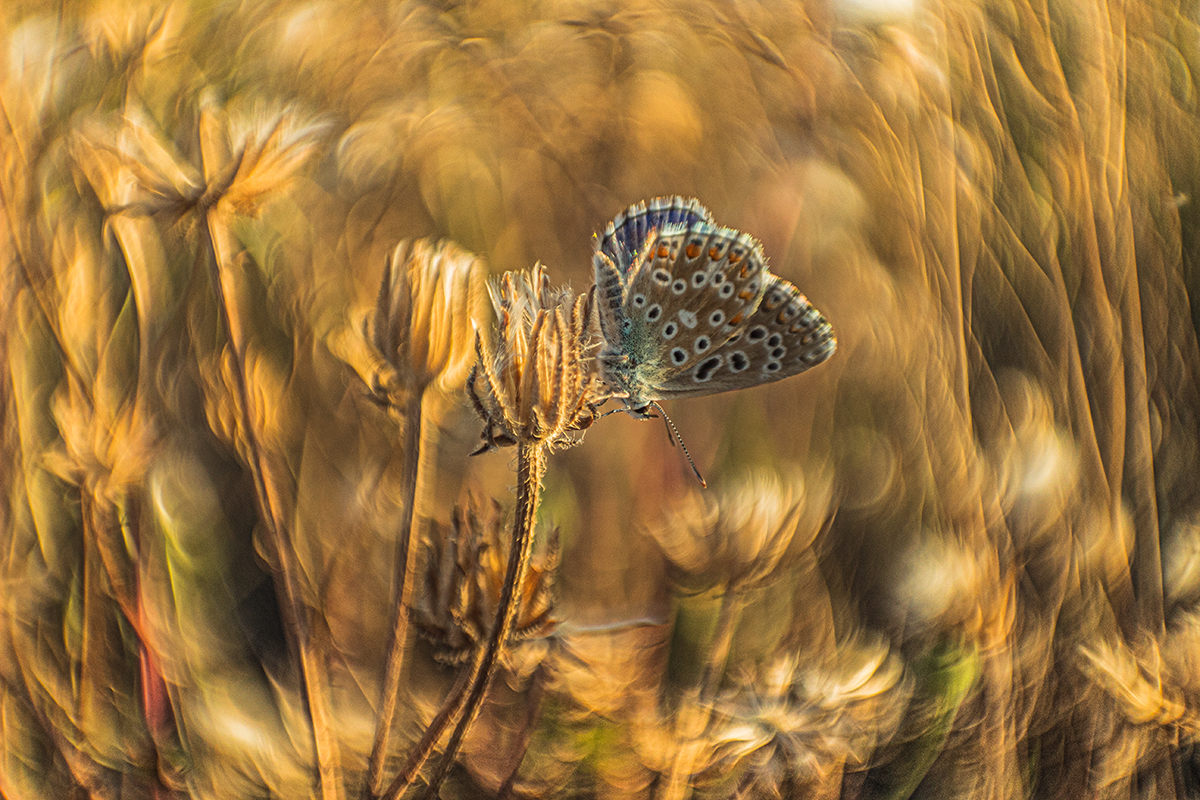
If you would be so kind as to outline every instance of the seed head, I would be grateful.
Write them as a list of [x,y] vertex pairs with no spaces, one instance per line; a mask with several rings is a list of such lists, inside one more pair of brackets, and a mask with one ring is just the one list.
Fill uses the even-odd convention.
[[736,774],[741,798],[811,796],[839,770],[862,768],[876,748],[894,734],[906,709],[911,687],[905,679],[900,661],[884,643],[850,641],[844,644],[830,662],[818,668],[800,669],[795,659],[784,657],[757,685],[737,691],[718,705],[718,715],[703,749],[708,753],[696,778],[698,785],[718,783]]
[[[507,565],[509,544],[504,516],[495,500],[481,507],[473,498],[453,509],[450,525],[435,524],[427,545],[425,588],[414,611],[418,629],[434,646],[434,657],[445,664],[460,665],[487,642],[496,614]],[[525,676],[544,658],[548,647],[547,639],[558,625],[553,616],[553,577],[559,561],[558,530],[552,531],[543,554],[534,557],[516,594],[517,616],[512,636],[513,643],[527,643],[531,646],[505,648],[501,659],[505,667],[512,675]]]
[[593,369],[590,342],[592,293],[576,297],[567,289],[553,290],[540,264],[530,273],[506,273],[499,283],[488,286],[497,317],[494,343],[477,332],[476,343],[477,358],[466,385],[475,409],[486,425],[480,452],[520,442],[539,442],[551,446],[567,447],[578,442],[570,434],[587,428],[596,419],[596,409],[607,396]]

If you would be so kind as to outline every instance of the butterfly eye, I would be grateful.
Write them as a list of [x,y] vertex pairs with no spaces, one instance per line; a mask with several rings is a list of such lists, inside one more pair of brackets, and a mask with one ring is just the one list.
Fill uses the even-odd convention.
[[632,301],[633,306],[639,308],[643,307],[646,303],[646,298],[643,294],[639,293],[633,296]]
[[664,327],[662,333],[664,339],[671,340],[678,332],[679,328],[676,322],[670,321]]
[[757,342],[760,341],[766,337],[768,332],[764,326],[759,325],[752,329],[748,334],[748,339],[753,342]]
[[694,273],[691,281],[694,288],[699,288],[705,285],[708,278],[706,273],[702,270]]
[[686,351],[681,348],[676,347],[671,352],[672,361],[677,365],[683,364],[688,358]]
[[695,352],[699,354],[704,352],[710,347],[711,343],[710,339],[706,336],[699,336],[695,342],[694,347]]
[[714,270],[709,283],[714,287],[719,287],[726,281],[725,276],[720,270]]
[[674,294],[679,295],[683,294],[687,287],[687,283],[681,279],[676,279],[671,288]]
[[715,327],[720,325],[725,320],[724,312],[720,310],[715,310],[710,316],[708,320],[710,326]]
[[771,357],[775,359],[781,359],[785,356],[787,351],[785,347],[780,346],[772,349],[771,353]]
[[732,296],[735,290],[734,283],[728,282],[721,285],[719,292],[721,297],[727,299]]
[[768,347],[774,348],[779,346],[782,342],[782,337],[779,333],[775,333],[768,339],[766,343]]
[[729,356],[729,367],[732,372],[738,373],[746,370],[749,366],[749,360],[745,354],[741,351],[734,351]]
[[671,282],[671,274],[664,269],[658,268],[652,274],[652,279],[658,284],[662,286],[668,286]]
[[777,361],[769,361],[764,367],[764,371],[772,373],[780,370],[781,364]]
[[657,320],[661,316],[662,308],[660,304],[654,304],[646,311],[646,319],[652,322]]

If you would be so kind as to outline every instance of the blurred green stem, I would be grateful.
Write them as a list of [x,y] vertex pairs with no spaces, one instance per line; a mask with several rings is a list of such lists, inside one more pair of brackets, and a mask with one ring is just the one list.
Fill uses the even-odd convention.
[[696,758],[696,744],[708,726],[711,716],[711,705],[724,674],[741,606],[741,594],[733,584],[727,586],[722,597],[707,661],[698,683],[681,704],[676,717],[677,743],[673,754],[667,783],[660,796],[664,800],[683,800],[689,796],[689,778],[693,771]]
[[386,664],[383,694],[369,766],[369,784],[371,796],[379,796],[384,787],[384,765],[395,722],[408,637],[408,628],[413,597],[416,563],[418,530],[428,484],[420,469],[422,454],[431,446],[435,429],[423,414],[423,389],[411,394],[403,414],[401,438],[405,448],[401,477],[402,506],[405,510],[398,531],[394,574],[397,582],[395,593],[396,605],[393,611],[394,625]]
[[388,788],[385,797],[391,800],[399,797],[411,785],[445,729],[454,720],[456,724],[441,759],[429,780],[422,797],[431,799],[435,797],[452,764],[462,740],[478,712],[496,668],[499,657],[515,623],[518,607],[515,601],[517,589],[523,584],[533,545],[533,531],[546,463],[545,445],[540,441],[518,443],[518,475],[517,502],[506,574],[490,636],[482,652],[478,651],[452,690],[443,707],[411,754],[404,768]]

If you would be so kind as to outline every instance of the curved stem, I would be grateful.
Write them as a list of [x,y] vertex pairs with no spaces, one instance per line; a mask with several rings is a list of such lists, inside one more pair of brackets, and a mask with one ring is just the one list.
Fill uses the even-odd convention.
[[523,583],[532,552],[534,527],[542,480],[546,464],[545,446],[540,442],[518,444],[518,470],[517,505],[505,579],[501,592],[498,609],[481,663],[468,693],[465,708],[423,795],[426,800],[433,800],[452,764],[462,739],[478,713],[487,689],[494,675],[499,657],[514,626],[519,608],[515,600],[517,591]]
[[421,484],[421,458],[432,432],[426,429],[423,408],[424,391],[418,391],[411,396],[405,409],[401,437],[405,450],[401,473],[401,489],[404,512],[398,533],[393,574],[396,582],[394,589],[393,629],[385,670],[383,693],[369,765],[368,784],[371,796],[378,796],[384,788],[384,764],[395,724],[408,637],[408,630],[415,580],[416,559],[419,548],[416,544],[422,506],[419,488]]
[[517,502],[506,574],[490,636],[483,650],[477,653],[452,690],[443,707],[410,755],[404,768],[383,795],[390,800],[399,797],[412,783],[448,725],[455,721],[456,726],[423,796],[434,798],[453,761],[463,737],[478,712],[502,650],[513,627],[518,609],[515,600],[517,590],[523,582],[532,549],[534,524],[546,462],[545,445],[536,442],[518,444],[518,475]]

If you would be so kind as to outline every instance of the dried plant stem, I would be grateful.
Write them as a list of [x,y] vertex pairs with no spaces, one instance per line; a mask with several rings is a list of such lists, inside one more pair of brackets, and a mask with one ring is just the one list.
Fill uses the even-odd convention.
[[661,795],[662,800],[685,800],[690,793],[688,780],[694,769],[696,754],[695,742],[702,736],[711,719],[711,703],[718,690],[731,647],[737,618],[741,608],[741,593],[733,586],[728,586],[722,597],[708,658],[698,684],[691,693],[694,702],[683,702],[676,717],[677,745],[673,754],[667,783]]
[[422,797],[434,798],[452,764],[462,739],[479,710],[495,670],[501,650],[513,628],[518,607],[515,601],[516,589],[523,583],[532,550],[534,525],[546,463],[545,445],[541,441],[521,442],[518,446],[518,474],[517,503],[506,573],[491,634],[484,649],[475,656],[456,684],[440,711],[410,755],[405,767],[392,782],[384,796],[390,800],[397,798],[411,785],[447,726],[453,721],[457,724]]
[[238,409],[249,455],[247,461],[254,483],[261,516],[269,531],[279,562],[285,597],[282,609],[287,627],[292,633],[290,644],[298,656],[305,691],[304,698],[311,722],[323,800],[340,800],[344,796],[339,749],[333,729],[331,703],[323,677],[325,647],[328,637],[320,619],[315,620],[303,602],[300,581],[302,570],[296,553],[286,534],[279,503],[274,494],[272,481],[264,474],[267,468],[254,424],[246,380],[243,347],[247,334],[243,327],[241,318],[228,300],[233,288],[233,264],[229,251],[228,232],[220,220],[219,208],[209,209],[201,238],[206,247],[211,274],[211,284],[233,358]]
[[369,766],[369,787],[371,796],[379,796],[384,788],[384,768],[388,747],[396,720],[415,582],[416,560],[418,549],[413,542],[419,539],[418,527],[429,480],[422,480],[421,458],[433,445],[434,428],[423,414],[424,391],[413,392],[404,411],[401,434],[405,449],[401,475],[401,489],[404,512],[398,533],[394,575],[397,582],[395,593],[396,603],[393,612],[393,630],[386,663],[383,694]]

